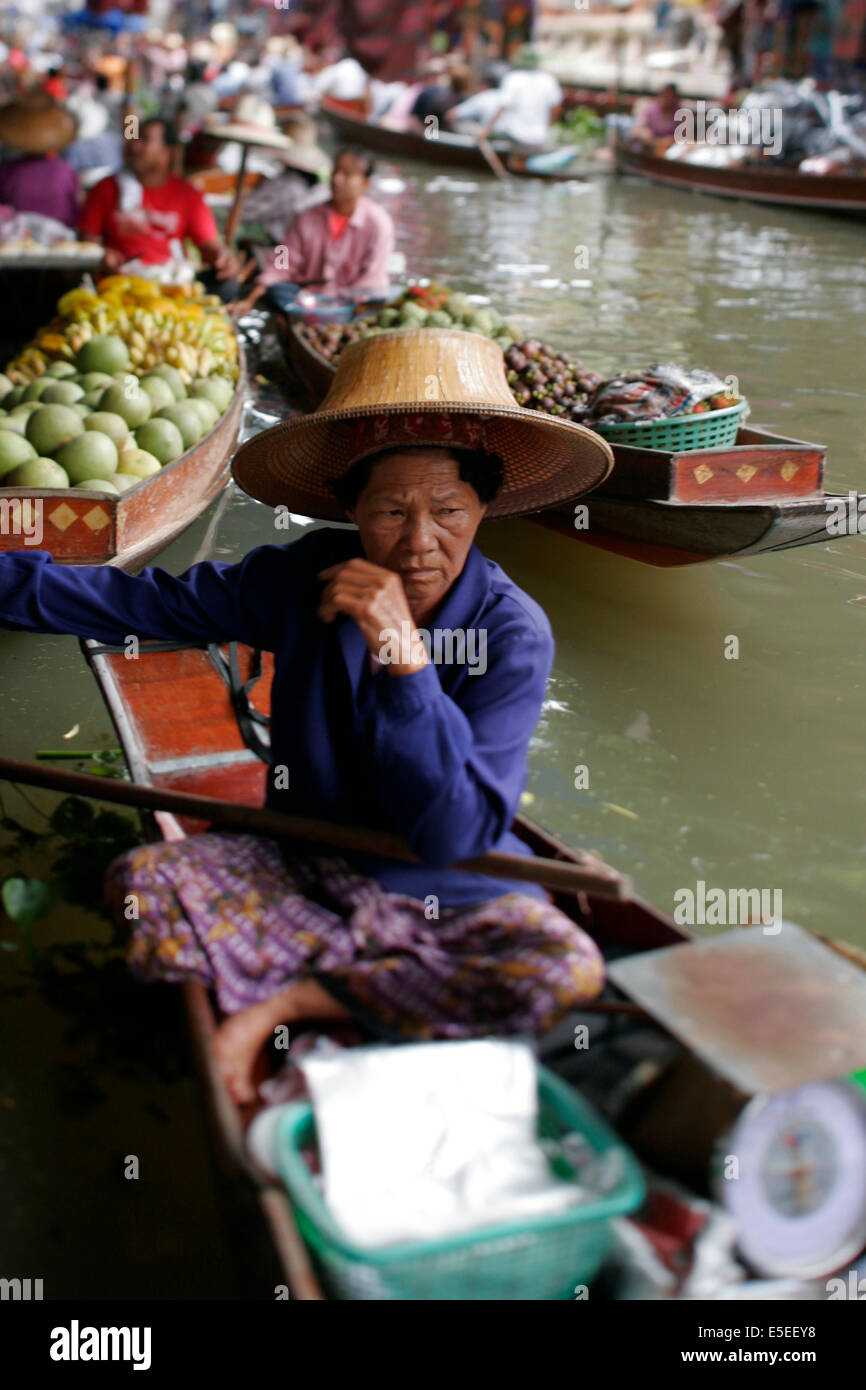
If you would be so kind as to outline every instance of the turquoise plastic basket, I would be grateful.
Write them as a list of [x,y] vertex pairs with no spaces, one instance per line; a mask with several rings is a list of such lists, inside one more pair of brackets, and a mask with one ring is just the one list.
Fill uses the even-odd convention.
[[[610,1246],[610,1218],[635,1210],[644,1200],[645,1186],[636,1159],[599,1116],[574,1090],[540,1067],[539,1072],[539,1138],[558,1141],[571,1132],[582,1136],[596,1155],[614,1155],[618,1170],[614,1189],[597,1199],[554,1213],[436,1239],[373,1248],[359,1247],[346,1239],[329,1212],[300,1150],[315,1145],[315,1123],[311,1106],[298,1104],[282,1118],[277,1134],[277,1160],[292,1201],[296,1222],[313,1256],[326,1290],[334,1297],[351,1300],[567,1300],[575,1297],[575,1285],[589,1285]],[[574,1172],[559,1155],[550,1163],[559,1177],[575,1177]]]
[[672,416],[658,421],[603,425],[595,424],[591,427],[613,444],[631,445],[657,450],[682,451],[717,446],[727,446],[735,443],[738,430],[748,409],[748,402],[742,398],[736,405],[722,409],[684,416]]

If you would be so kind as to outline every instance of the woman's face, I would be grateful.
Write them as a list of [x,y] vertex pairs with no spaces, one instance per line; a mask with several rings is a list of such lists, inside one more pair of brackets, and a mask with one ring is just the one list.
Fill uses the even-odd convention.
[[372,563],[400,574],[414,620],[419,623],[437,606],[462,571],[477,529],[486,511],[473,486],[460,480],[457,460],[445,449],[432,448],[387,456],[373,466],[369,480],[348,518],[358,526],[365,557]]

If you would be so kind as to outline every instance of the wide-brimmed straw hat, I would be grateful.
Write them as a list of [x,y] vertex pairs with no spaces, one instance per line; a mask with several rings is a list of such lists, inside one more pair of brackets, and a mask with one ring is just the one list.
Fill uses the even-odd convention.
[[34,92],[0,108],[0,142],[19,151],[33,155],[40,155],[65,148],[76,138],[77,123],[73,115],[42,92]]
[[356,341],[343,349],[333,384],[318,410],[260,433],[241,446],[233,461],[233,478],[247,494],[265,503],[324,520],[346,520],[333,494],[331,480],[341,477],[361,458],[395,446],[425,446],[482,449],[500,455],[505,464],[502,490],[487,508],[489,517],[516,516],[574,498],[597,486],[613,467],[613,453],[605,440],[587,428],[543,412],[517,406],[506,381],[503,353],[496,343],[480,335],[449,328],[396,330]]
[[274,109],[269,102],[252,94],[246,94],[238,102],[230,120],[221,120],[219,116],[209,116],[202,125],[203,133],[213,138],[245,144],[252,147],[273,149],[287,154],[291,149],[294,142],[278,129]]
[[304,113],[291,116],[281,124],[283,132],[292,142],[291,148],[280,155],[282,162],[288,167],[321,177],[329,175],[332,169],[332,161],[318,143],[318,130],[315,121]]

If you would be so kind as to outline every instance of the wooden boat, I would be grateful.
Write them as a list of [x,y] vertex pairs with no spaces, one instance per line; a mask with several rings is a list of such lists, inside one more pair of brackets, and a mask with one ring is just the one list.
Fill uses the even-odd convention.
[[58,562],[69,564],[107,564],[127,569],[143,564],[194,521],[227,483],[244,406],[246,379],[243,369],[230,404],[211,431],[193,447],[155,474],[119,496],[73,488],[49,489],[0,487],[0,550],[27,550],[34,521],[42,529],[38,547],[49,551]]
[[[200,169],[187,176],[188,181],[204,195],[206,199],[213,197],[225,197],[236,193],[237,183],[237,174],[228,173],[217,167]],[[244,193],[250,192],[264,177],[258,172],[246,171],[244,177]]]
[[671,187],[729,198],[746,199],[768,204],[864,217],[866,213],[866,175],[810,175],[794,170],[774,167],[768,163],[716,168],[667,159],[656,154],[623,147],[620,153],[620,168],[623,173],[637,175]]
[[826,447],[744,426],[732,446],[674,452],[615,445],[616,468],[602,486],[583,500],[587,513],[580,515],[571,503],[536,514],[530,521],[585,543],[657,566],[667,567],[782,550],[832,539],[828,523],[837,512],[837,503],[847,512],[849,497],[824,492],[822,484]]
[[[357,103],[326,98],[321,101],[321,110],[342,142],[363,145],[373,150],[398,158],[412,159],[490,173],[490,165],[474,137],[441,131],[432,139],[414,131],[403,131],[369,121]],[[552,172],[536,172],[526,166],[527,156],[547,151],[535,150],[517,151],[512,143],[493,138],[488,144],[509,172],[517,176],[557,182],[578,180],[588,173],[605,173],[606,169],[579,165]]]
[[[745,426],[732,446],[677,452],[614,445],[615,467],[609,479],[583,501],[589,515],[577,527],[574,504],[561,505],[526,519],[577,541],[658,566],[667,567],[774,551],[827,541],[832,535],[827,525],[837,503],[847,503],[847,498],[823,491],[822,481],[826,447]],[[323,400],[335,373],[334,365],[311,345],[298,323],[282,319],[279,328],[285,359],[314,405]]]
[[[238,803],[261,804],[264,798],[266,767],[243,743],[226,686],[203,649],[150,650],[143,643],[139,660],[131,663],[119,652],[89,641],[83,646],[116,728],[135,783],[219,797]],[[243,1136],[255,1112],[252,1107],[237,1107],[230,1098],[215,1063],[212,1041],[217,1021],[213,1003],[202,985],[191,983],[182,986],[188,1018],[222,1160],[242,1185],[252,1183],[279,1267],[294,1299],[317,1299],[324,1295],[294,1222],[286,1192],[249,1163]],[[569,894],[558,899],[560,906],[591,932],[607,953],[622,954],[675,944],[690,934],[641,901]],[[542,829],[520,816],[514,829],[534,850],[547,856],[575,861],[577,856]],[[157,812],[155,834],[172,840],[205,829],[205,824]],[[253,690],[252,700],[259,712],[268,713],[273,664],[265,654],[262,677]],[[251,676],[251,651],[240,648],[241,679]]]

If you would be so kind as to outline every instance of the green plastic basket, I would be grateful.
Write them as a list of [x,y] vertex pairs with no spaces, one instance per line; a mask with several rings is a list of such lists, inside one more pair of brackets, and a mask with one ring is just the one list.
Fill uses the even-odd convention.
[[[595,1155],[610,1155],[618,1168],[614,1189],[599,1198],[561,1211],[442,1238],[373,1248],[357,1246],[346,1239],[330,1214],[300,1150],[315,1145],[315,1122],[311,1106],[298,1104],[285,1114],[277,1130],[277,1162],[291,1197],[296,1222],[316,1262],[323,1283],[331,1296],[352,1300],[565,1300],[574,1298],[576,1285],[589,1285],[610,1246],[610,1218],[635,1210],[644,1200],[645,1188],[638,1162],[596,1112],[567,1085],[539,1067],[539,1138],[556,1141],[573,1132],[584,1138]],[[559,1156],[549,1161],[559,1177],[575,1177],[574,1170]]]
[[717,410],[684,416],[672,416],[661,420],[646,422],[609,424],[596,424],[591,427],[612,443],[662,450],[681,451],[734,444],[742,420],[748,409],[748,402],[742,398],[736,405]]

